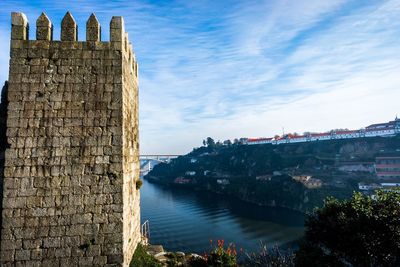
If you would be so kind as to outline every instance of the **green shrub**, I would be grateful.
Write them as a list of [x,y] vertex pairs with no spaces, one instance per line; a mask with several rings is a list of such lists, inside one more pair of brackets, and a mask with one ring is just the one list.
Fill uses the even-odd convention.
[[187,262],[187,266],[194,267],[207,267],[210,265],[208,265],[206,260],[204,258],[200,257],[191,257]]
[[152,256],[147,253],[146,248],[146,247],[140,244],[139,244],[136,249],[129,267],[161,267],[162,265]]
[[244,261],[243,265],[249,267],[294,267],[294,254],[291,252],[284,252],[280,250],[277,246],[269,249],[265,244],[261,243],[259,251],[248,254],[246,252],[246,258]]
[[140,179],[136,181],[136,189],[139,190],[143,184],[143,181]]
[[353,197],[349,200],[341,201],[331,198],[327,199],[323,208],[317,209],[306,221],[306,229],[304,239],[296,253],[295,266],[400,266],[400,193],[379,191],[374,198],[362,195],[361,193],[354,193]]
[[224,240],[218,240],[217,247],[214,248],[209,254],[205,256],[208,266],[217,267],[235,267],[239,265],[237,265],[236,256],[237,256],[236,249],[234,245],[230,244],[225,248],[224,244]]

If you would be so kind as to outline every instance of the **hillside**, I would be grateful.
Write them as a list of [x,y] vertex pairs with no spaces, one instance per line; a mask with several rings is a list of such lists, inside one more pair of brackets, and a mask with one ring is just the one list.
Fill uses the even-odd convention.
[[[376,157],[384,155],[400,155],[400,136],[392,137],[359,138],[355,139],[323,141],[316,142],[274,145],[250,145],[233,144],[223,145],[214,144],[197,148],[188,154],[173,160],[168,164],[158,164],[145,178],[151,181],[171,186],[180,186],[196,190],[207,190],[222,194],[228,194],[259,205],[280,206],[302,211],[308,211],[322,204],[325,197],[332,196],[339,198],[347,198],[358,188],[358,182],[376,182],[377,179],[372,167]],[[361,170],[349,170],[342,166],[368,166]],[[300,180],[304,178],[309,181]]]

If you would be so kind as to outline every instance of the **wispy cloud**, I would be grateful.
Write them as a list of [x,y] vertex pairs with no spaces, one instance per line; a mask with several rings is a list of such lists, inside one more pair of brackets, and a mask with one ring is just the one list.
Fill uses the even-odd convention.
[[[0,14],[0,38],[8,40],[9,12],[18,7],[34,22],[41,10],[46,11],[55,24],[55,36],[59,36],[59,23],[66,10],[71,10],[81,26],[80,37],[84,38],[83,26],[91,11],[96,12],[103,27],[103,36],[108,40],[108,23],[112,15],[123,15],[140,64],[140,118],[141,148],[143,153],[183,153],[200,144],[202,139],[208,136],[223,139],[247,136],[269,136],[281,131],[282,126],[288,131],[318,131],[341,127],[356,128],[372,122],[390,119],[398,110],[400,75],[400,22],[398,18],[400,4],[398,0],[379,1],[375,0],[290,1],[280,0],[258,1],[254,0],[238,1],[144,1],[82,1],[72,0],[67,3],[44,1],[27,3],[5,0]],[[0,54],[0,67],[7,66],[7,55]],[[4,70],[0,69],[0,78],[5,79]],[[0,53],[5,53],[7,47],[0,47]]]

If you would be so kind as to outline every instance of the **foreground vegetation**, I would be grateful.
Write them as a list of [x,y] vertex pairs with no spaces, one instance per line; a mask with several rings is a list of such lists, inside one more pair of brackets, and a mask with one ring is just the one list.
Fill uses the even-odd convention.
[[[294,253],[281,251],[277,248],[270,249],[263,244],[258,252],[252,253],[237,252],[234,244],[224,244],[223,240],[218,240],[216,245],[207,253],[201,257],[193,257],[182,263],[170,261],[167,266],[218,267],[234,267],[238,266],[247,267],[253,266],[258,267],[311,266],[322,267],[328,266],[337,267],[391,267],[400,266],[400,193],[379,191],[373,198],[355,192],[350,199],[341,201],[333,198],[326,199],[324,206],[315,210],[307,219],[305,235],[298,251]],[[161,266],[145,257],[142,248],[135,252],[134,261],[137,265],[131,266]]]
[[326,202],[323,208],[317,209],[313,214],[309,216],[306,222],[306,228],[304,240],[296,254],[296,266],[400,266],[400,194],[393,192],[385,192],[381,191],[377,193],[375,198],[365,196],[356,192],[350,200],[339,201],[330,197]]
[[142,267],[140,266],[147,267],[161,267],[162,265],[152,256],[147,253],[146,248],[146,247],[140,244],[139,244],[136,249],[129,267]]

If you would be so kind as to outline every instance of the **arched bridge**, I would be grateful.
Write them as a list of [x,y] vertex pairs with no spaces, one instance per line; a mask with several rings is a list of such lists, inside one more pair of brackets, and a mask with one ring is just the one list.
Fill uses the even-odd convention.
[[144,155],[140,155],[140,171],[141,175],[145,175],[152,170],[154,166],[160,163],[168,163],[173,159],[178,157],[182,155],[180,155],[174,154],[176,155],[170,154],[142,154]]
[[176,155],[168,154],[142,154],[144,155],[140,155],[140,160],[153,160],[161,162],[166,162],[166,163],[170,162],[170,160],[178,157],[183,155],[179,155],[175,154]]

